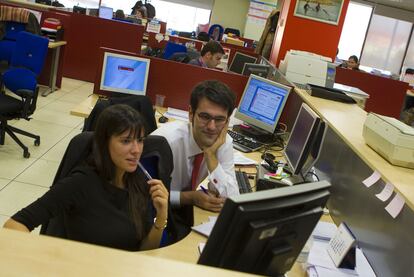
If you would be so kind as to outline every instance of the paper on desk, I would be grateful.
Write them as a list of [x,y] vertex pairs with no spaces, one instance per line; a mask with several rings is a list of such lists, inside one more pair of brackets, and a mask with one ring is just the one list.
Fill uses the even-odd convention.
[[379,199],[384,202],[390,198],[393,192],[394,188],[394,186],[390,183],[386,183],[386,184],[382,191],[378,194],[376,194],[376,197]]
[[210,217],[208,222],[200,224],[201,225],[194,226],[191,228],[195,231],[207,237],[209,237],[210,234],[216,222],[216,218],[212,217]]
[[381,179],[381,175],[378,171],[374,171],[373,174],[366,179],[362,182],[366,187],[370,187],[371,186],[379,180]]
[[198,248],[200,255],[202,253],[206,244],[207,243],[200,243],[198,244]]
[[163,115],[169,118],[173,118],[179,120],[188,121],[189,119],[188,111],[177,109],[169,107],[168,107],[167,111]]
[[403,207],[405,203],[404,197],[403,197],[398,193],[397,192],[395,196],[391,201],[385,208],[386,211],[394,218],[396,218],[403,208]]
[[240,151],[234,150],[234,164],[237,165],[256,165],[257,163],[257,162],[243,155]]
[[334,236],[337,229],[337,227],[336,225],[332,223],[319,221],[312,233],[312,236],[316,239],[324,240],[328,241]]

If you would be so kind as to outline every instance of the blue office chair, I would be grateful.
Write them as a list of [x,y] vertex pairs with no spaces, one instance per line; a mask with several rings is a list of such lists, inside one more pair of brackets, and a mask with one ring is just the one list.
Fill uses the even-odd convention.
[[8,63],[10,63],[14,47],[15,47],[18,33],[25,30],[25,24],[16,22],[4,22],[5,29],[5,33],[2,40],[0,40],[0,61],[5,61]]
[[46,57],[48,45],[48,39],[25,32],[18,32],[16,40],[16,45],[13,51],[10,63],[10,67],[3,74],[0,79],[0,88],[4,87],[8,89],[11,95],[5,94],[0,94],[0,145],[4,145],[5,135],[6,133],[11,136],[14,141],[23,149],[23,156],[28,159],[30,155],[27,147],[19,140],[15,133],[27,136],[35,139],[34,145],[40,145],[40,137],[12,126],[8,125],[8,121],[14,119],[21,119],[30,120],[30,116],[35,112],[38,93],[37,78],[41,71]]
[[165,59],[169,59],[173,54],[178,52],[182,52],[186,53],[187,51],[187,50],[186,46],[183,45],[170,42],[168,42],[164,50],[163,57]]
[[[219,41],[221,41],[223,36],[224,30],[224,29],[221,25],[217,24],[213,24],[215,25],[210,26],[208,33],[209,37],[214,40]],[[218,33],[215,33],[215,30],[218,29]]]

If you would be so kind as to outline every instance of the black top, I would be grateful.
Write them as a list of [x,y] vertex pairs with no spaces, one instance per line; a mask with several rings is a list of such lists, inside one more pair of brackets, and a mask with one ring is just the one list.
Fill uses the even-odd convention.
[[[127,250],[139,250],[140,242],[137,238],[135,227],[130,217],[128,202],[128,191],[123,189],[118,188],[103,181],[91,167],[87,166],[82,166],[74,169],[69,176],[60,180],[50,188],[50,190],[37,200],[14,215],[13,219],[23,224],[30,230],[42,224],[46,223],[52,218],[58,215],[63,215],[67,238],[74,240],[105,246]],[[152,225],[152,216],[148,214],[145,234],[148,233]]]

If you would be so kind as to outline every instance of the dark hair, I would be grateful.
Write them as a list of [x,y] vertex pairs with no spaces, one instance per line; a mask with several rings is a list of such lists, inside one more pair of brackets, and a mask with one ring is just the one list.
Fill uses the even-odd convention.
[[201,56],[203,56],[209,52],[213,55],[217,53],[225,54],[223,53],[225,53],[223,48],[222,47],[219,42],[212,40],[211,40],[205,44],[201,51]]
[[125,15],[123,11],[124,10],[119,9],[117,10],[116,10],[115,14],[115,18],[118,19],[125,19]]
[[226,109],[229,117],[232,113],[235,105],[235,95],[227,85],[219,81],[213,80],[208,80],[200,83],[195,86],[192,91],[191,96],[190,103],[192,111],[195,112],[198,106],[199,101],[204,98],[206,98],[210,101]]
[[[91,165],[95,168],[99,176],[108,183],[114,182],[116,169],[109,152],[109,143],[112,136],[119,135],[128,130],[133,137],[140,137],[144,131],[144,124],[143,119],[139,113],[130,106],[122,104],[115,104],[103,110],[99,117],[95,128],[93,142],[93,151],[90,161]],[[143,174],[137,171],[132,173],[126,172],[123,177],[123,181],[128,192],[129,198],[128,200],[131,219],[136,229],[138,239],[142,240],[150,229],[146,225],[147,212],[149,193]]]
[[355,63],[358,63],[358,57],[355,55],[353,55],[349,57],[348,60],[352,59],[353,61],[354,59]]

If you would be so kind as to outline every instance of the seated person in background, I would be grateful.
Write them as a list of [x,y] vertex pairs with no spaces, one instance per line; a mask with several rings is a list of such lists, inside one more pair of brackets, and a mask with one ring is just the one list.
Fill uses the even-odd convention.
[[354,55],[353,55],[348,58],[348,59],[343,65],[343,67],[353,70],[359,70],[359,66],[358,57]]
[[131,15],[135,15],[138,19],[147,18],[147,9],[143,3],[141,2],[143,1],[137,1],[133,8],[132,9]]
[[[164,136],[170,145],[173,155],[174,168],[172,174],[170,200],[172,207],[177,209],[183,206],[194,205],[213,212],[220,212],[226,197],[238,195],[239,191],[235,176],[232,139],[227,133],[228,123],[235,104],[235,95],[226,85],[218,81],[205,81],[198,84],[192,91],[189,109],[189,123],[177,120],[163,125],[151,134]],[[196,190],[197,186],[207,177],[209,181],[208,190]]]
[[221,59],[224,54],[224,51],[222,47],[219,42],[212,40],[211,40],[207,43],[206,43],[201,51],[201,55],[199,58],[191,60],[188,64],[194,65],[206,68],[213,68],[217,67],[220,63]]
[[[113,105],[102,112],[98,120],[93,140],[93,150],[87,161],[74,168],[68,177],[63,178],[56,183],[40,198],[14,215],[5,223],[3,227],[27,232],[57,216],[65,216],[65,229],[68,239],[126,250],[145,250],[159,247],[164,228],[167,220],[168,192],[160,180],[152,180],[146,181],[144,174],[136,168],[143,149],[144,137],[143,120],[139,113],[127,105]],[[156,209],[157,217],[153,221],[151,205]]]
[[119,19],[125,19],[125,15],[123,11],[124,10],[117,9],[119,10],[116,10],[114,18]]

